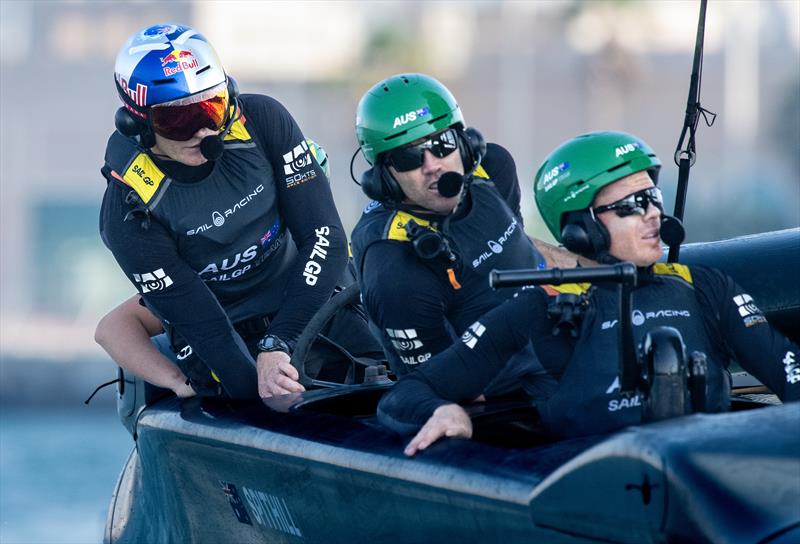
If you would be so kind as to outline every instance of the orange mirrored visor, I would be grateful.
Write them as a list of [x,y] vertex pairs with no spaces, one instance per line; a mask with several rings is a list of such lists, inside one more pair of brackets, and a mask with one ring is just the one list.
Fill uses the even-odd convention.
[[223,126],[226,119],[226,110],[228,106],[228,93],[227,88],[224,84],[203,93],[166,103],[153,106],[151,110],[151,120],[154,131],[163,137],[171,140],[184,141],[191,139],[196,132],[203,128],[219,131]]

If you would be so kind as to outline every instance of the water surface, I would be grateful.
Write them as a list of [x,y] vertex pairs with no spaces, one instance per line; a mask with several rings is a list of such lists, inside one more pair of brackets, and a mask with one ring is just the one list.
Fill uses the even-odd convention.
[[55,408],[38,410],[1,408],[0,413],[0,543],[5,544],[97,543],[102,541],[106,513],[117,477],[133,445],[133,440],[120,423],[113,408],[92,405],[71,409]]

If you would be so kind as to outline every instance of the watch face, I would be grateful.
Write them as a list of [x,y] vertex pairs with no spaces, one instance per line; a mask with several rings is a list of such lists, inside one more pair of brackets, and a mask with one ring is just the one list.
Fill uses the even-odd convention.
[[260,340],[258,344],[258,349],[264,351],[270,350],[274,348],[275,342],[274,337],[265,337]]
[[288,346],[280,339],[274,336],[267,335],[258,342],[257,347],[258,349],[263,352],[282,351],[288,354],[289,352]]

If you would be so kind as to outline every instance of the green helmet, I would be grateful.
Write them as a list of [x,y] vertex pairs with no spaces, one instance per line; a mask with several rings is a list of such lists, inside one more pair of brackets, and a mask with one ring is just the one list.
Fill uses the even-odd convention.
[[540,213],[553,236],[561,243],[562,221],[565,214],[589,208],[599,190],[607,185],[636,172],[647,170],[655,184],[661,163],[653,151],[646,143],[634,136],[623,132],[593,132],[576,137],[562,144],[549,154],[536,173],[534,180],[534,195]]
[[379,83],[364,94],[358,105],[356,120],[356,137],[366,160],[373,165],[380,154],[459,123],[463,126],[464,120],[460,108],[451,92],[443,85],[433,78],[422,74],[406,74],[393,76]]

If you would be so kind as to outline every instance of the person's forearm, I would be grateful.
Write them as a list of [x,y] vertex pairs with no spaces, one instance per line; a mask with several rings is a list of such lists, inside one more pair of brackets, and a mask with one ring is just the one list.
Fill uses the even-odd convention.
[[160,353],[151,341],[149,334],[138,319],[127,315],[116,315],[112,312],[101,320],[95,334],[95,340],[120,367],[131,372],[146,381],[156,386],[170,389],[176,392],[184,387],[187,378],[178,367]]
[[593,266],[598,263],[570,252],[565,249],[531,237],[536,247],[545,259],[548,268],[574,268],[579,264],[582,266]]
[[438,407],[452,403],[438,397],[425,380],[416,380],[412,374],[400,380],[383,396],[378,406],[377,413],[378,421],[384,426],[401,435],[413,434],[419,431]]
[[342,228],[337,224],[318,226],[311,232],[311,236],[299,241],[297,257],[292,265],[284,296],[278,312],[274,317],[267,331],[286,341],[294,341],[302,332],[309,321],[330,297],[337,283],[342,277],[347,261],[347,241]]

